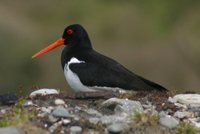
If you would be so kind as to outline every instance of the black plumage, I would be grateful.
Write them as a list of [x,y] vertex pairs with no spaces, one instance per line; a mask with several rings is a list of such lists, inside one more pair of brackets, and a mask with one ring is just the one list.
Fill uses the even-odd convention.
[[81,61],[84,61],[84,63],[78,63],[70,64],[69,66],[70,70],[76,74],[79,78],[83,85],[91,87],[95,86],[102,87],[106,87],[119,88],[127,90],[146,91],[150,91],[154,90],[159,91],[167,91],[167,89],[160,85],[143,78],[143,77],[136,75],[114,60],[96,52],[92,47],[89,37],[85,29],[81,26],[77,24],[73,24],[75,25],[71,25],[66,28],[63,34],[64,44],[66,45],[62,53],[61,59],[63,70],[66,63],[67,64],[72,57],[74,57]]

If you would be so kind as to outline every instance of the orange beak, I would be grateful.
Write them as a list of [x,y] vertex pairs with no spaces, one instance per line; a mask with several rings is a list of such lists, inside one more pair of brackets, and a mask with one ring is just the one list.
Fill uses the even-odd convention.
[[59,46],[63,45],[64,44],[64,40],[65,39],[61,38],[59,39],[55,42],[43,49],[34,55],[32,56],[32,60],[33,59],[48,52],[54,49]]

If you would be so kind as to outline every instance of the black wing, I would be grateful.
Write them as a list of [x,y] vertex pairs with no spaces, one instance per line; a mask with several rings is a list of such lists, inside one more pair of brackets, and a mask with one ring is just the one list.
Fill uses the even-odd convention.
[[103,62],[99,62],[102,61],[102,60],[98,59],[98,60],[90,62],[88,61],[84,63],[72,64],[68,67],[77,74],[83,84],[89,86],[116,87],[128,90],[166,90],[163,87],[155,83],[145,79],[129,71],[121,65],[114,61],[106,58],[106,60],[103,58]]

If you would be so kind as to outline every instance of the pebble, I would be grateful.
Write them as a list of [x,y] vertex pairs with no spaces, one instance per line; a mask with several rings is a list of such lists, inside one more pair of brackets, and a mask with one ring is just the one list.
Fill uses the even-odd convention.
[[71,121],[68,119],[62,119],[62,123],[65,125],[69,124]]
[[62,106],[58,106],[53,110],[52,115],[56,117],[71,117],[71,116],[67,109]]
[[58,127],[62,125],[62,121],[60,121],[55,123],[49,127],[49,131],[50,133],[54,133],[54,132]]
[[195,107],[200,107],[200,94],[177,94],[179,95],[175,95],[173,98],[177,100],[177,102],[181,103],[188,106]]
[[101,117],[103,115],[101,113],[94,109],[90,108],[87,110],[86,111],[87,113],[91,115],[98,116],[96,117]]
[[100,120],[99,118],[95,117],[90,117],[89,120],[89,122],[93,124],[97,124]]
[[185,105],[178,103],[174,103],[174,105],[180,108],[187,109],[189,108]]
[[177,111],[174,113],[174,117],[176,117],[180,119],[182,119],[186,117],[188,115],[187,112],[183,112]]
[[23,134],[22,130],[19,129],[15,127],[11,126],[12,127],[6,127],[0,128],[0,134]]
[[64,105],[66,103],[61,99],[56,99],[55,101],[55,105]]
[[126,117],[128,116],[122,116],[115,114],[113,115],[105,115],[100,118],[100,120],[102,123],[103,124],[108,125],[114,123],[128,123],[129,121],[129,119],[128,121]]
[[159,119],[159,123],[162,125],[171,129],[176,128],[179,123],[178,120],[177,120],[173,117],[169,115],[164,116],[166,117],[162,117]]
[[55,89],[49,89],[43,88],[45,89],[41,89],[33,91],[29,96],[31,97],[29,98],[32,98],[36,96],[37,95],[42,95],[43,96],[48,95],[59,94],[59,92]]
[[0,105],[8,105],[16,103],[18,100],[18,96],[16,94],[10,93],[6,93],[8,94],[1,94],[0,97]]
[[58,121],[58,118],[55,117],[51,115],[50,116],[49,114],[48,119],[51,123],[54,123]]
[[23,106],[26,107],[33,106],[34,105],[32,101],[30,100],[29,100],[25,102]]
[[193,125],[199,129],[200,129],[200,118],[189,118],[189,120]]
[[5,109],[1,109],[0,112],[2,114],[4,114],[8,111]]
[[71,126],[70,129],[70,134],[80,134],[82,132],[82,128],[79,126]]
[[107,107],[115,105],[115,109],[116,108],[115,110],[114,108],[115,112],[121,113],[124,112],[128,113],[137,112],[143,112],[143,108],[140,102],[138,101],[136,101],[125,99],[111,98],[107,100],[102,103],[103,108],[104,107]]
[[124,130],[128,128],[129,127],[125,124],[119,123],[115,123],[113,124],[112,124],[107,127],[107,131],[111,134],[119,134]]
[[160,117],[165,117],[166,115],[167,114],[163,111],[159,112],[159,114]]
[[170,97],[168,98],[168,102],[175,103],[178,101],[174,98]]

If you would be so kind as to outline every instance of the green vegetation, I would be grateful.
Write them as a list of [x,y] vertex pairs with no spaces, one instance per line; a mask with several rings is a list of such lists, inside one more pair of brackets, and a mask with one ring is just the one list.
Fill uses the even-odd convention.
[[182,122],[181,122],[177,128],[178,133],[185,134],[197,134],[197,129],[192,125],[188,123]]
[[127,99],[132,98],[137,95],[137,92],[133,91],[128,91],[124,93],[121,93],[119,97],[119,98],[124,99],[129,98]]
[[146,113],[142,112],[138,112],[134,114],[132,118],[134,120],[134,124],[137,123],[135,124],[139,126],[144,124],[149,125],[157,125],[159,120],[159,116],[157,114],[153,113]]
[[28,121],[35,118],[36,112],[34,110],[26,108],[23,107],[23,105],[25,101],[25,99],[20,99],[19,102],[12,107],[11,108],[6,114],[5,112],[5,114],[0,121],[0,127],[4,127],[14,125],[19,125],[27,123]]

